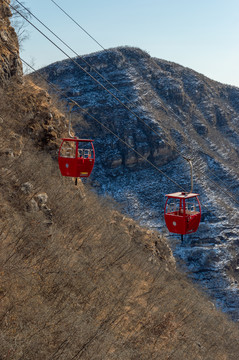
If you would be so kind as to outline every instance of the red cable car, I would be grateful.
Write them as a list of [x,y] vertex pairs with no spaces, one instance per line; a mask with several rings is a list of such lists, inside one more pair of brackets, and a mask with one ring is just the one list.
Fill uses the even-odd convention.
[[181,234],[181,239],[183,242],[183,235],[189,234],[197,231],[201,218],[201,206],[198,198],[199,194],[193,193],[193,174],[192,163],[190,159],[184,158],[189,162],[191,169],[191,188],[190,192],[180,192],[168,194],[166,196],[167,198],[164,210],[164,216],[166,225],[168,229],[171,233]]
[[75,137],[73,138],[63,138],[58,154],[58,160],[60,171],[63,176],[75,177],[76,179],[79,177],[86,177],[90,176],[94,166],[95,158],[95,152],[93,144],[93,140],[87,139],[79,139]]
[[164,211],[164,216],[167,228],[172,233],[184,235],[192,233],[197,231],[200,222],[201,216],[201,208],[200,203],[198,199],[198,194],[193,193],[177,192],[179,193],[166,194],[167,198]]

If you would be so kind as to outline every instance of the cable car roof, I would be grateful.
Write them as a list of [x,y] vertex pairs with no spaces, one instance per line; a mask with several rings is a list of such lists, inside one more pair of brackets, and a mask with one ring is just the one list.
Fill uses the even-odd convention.
[[177,192],[176,193],[166,194],[165,196],[169,198],[185,199],[192,198],[200,195],[196,193]]
[[70,141],[77,142],[75,141],[82,142],[92,142],[95,140],[89,139],[85,139],[71,138],[62,138],[63,141]]

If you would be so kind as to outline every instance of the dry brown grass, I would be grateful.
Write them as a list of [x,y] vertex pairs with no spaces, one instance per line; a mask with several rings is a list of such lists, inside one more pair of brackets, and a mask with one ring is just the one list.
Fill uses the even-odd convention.
[[[239,344],[239,331],[237,325],[227,320],[226,316],[215,310],[211,302],[182,275],[175,270],[171,253],[165,241],[160,235],[141,228],[133,221],[126,218],[84,186],[75,187],[71,179],[60,177],[56,161],[48,154],[58,143],[54,140],[53,144],[38,142],[36,132],[41,133],[41,127],[45,125],[36,115],[46,105],[41,102],[36,105],[38,89],[22,89],[17,96],[24,97],[26,102],[17,104],[13,91],[1,96],[1,117],[5,118],[1,125],[0,185],[1,215],[0,233],[0,359],[33,359],[136,360],[181,359],[198,360],[233,360],[238,358]],[[40,204],[37,195],[47,192],[48,198],[47,204]],[[31,118],[37,122],[29,133],[29,112],[33,112]],[[28,182],[33,185],[27,192],[22,185]],[[11,141],[13,132],[18,140]],[[21,153],[17,152],[21,143]]]

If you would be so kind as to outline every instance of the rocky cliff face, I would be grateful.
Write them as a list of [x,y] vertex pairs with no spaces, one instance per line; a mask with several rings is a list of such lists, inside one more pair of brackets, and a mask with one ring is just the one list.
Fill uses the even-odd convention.
[[[43,73],[63,90],[65,94],[76,101],[111,130],[186,189],[190,189],[190,178],[188,165],[176,151],[192,159],[194,166],[194,191],[199,192],[203,210],[202,221],[198,231],[182,248],[179,243],[172,242],[176,254],[186,262],[196,278],[203,282],[226,310],[232,313],[235,319],[239,319],[238,282],[238,254],[236,246],[239,234],[238,218],[239,186],[238,156],[239,152],[239,89],[213,81],[192,70],[171,62],[154,58],[139,49],[125,47],[108,50],[83,57],[87,64],[80,58],[75,59],[79,64],[106,87],[138,116],[133,115],[70,60],[55,63],[43,69]],[[89,126],[84,130],[81,125],[76,126],[79,136],[93,137],[95,141],[97,161],[91,178],[98,191],[103,194],[109,194],[122,204],[125,211],[150,227],[155,227],[166,233],[163,216],[165,198],[164,194],[180,190],[163,175],[158,173],[134,153],[88,116],[83,115]],[[114,85],[123,95],[113,88],[96,73],[95,69]],[[137,116],[158,133],[159,137],[136,117]]]
[[[4,1],[0,0],[0,86],[2,87],[10,78],[15,77],[20,80],[22,76],[22,66],[21,62],[19,58],[19,51],[18,40],[14,29],[11,27],[9,18],[11,17],[11,13],[9,5]],[[7,1],[10,3],[10,0]]]

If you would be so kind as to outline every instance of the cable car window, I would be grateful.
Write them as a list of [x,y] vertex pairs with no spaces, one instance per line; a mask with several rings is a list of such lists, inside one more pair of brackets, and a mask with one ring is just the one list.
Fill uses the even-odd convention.
[[60,155],[61,157],[70,158],[74,158],[75,156],[75,143],[73,142],[65,141],[63,144],[62,148],[61,146]]
[[192,214],[190,215],[196,214],[200,212],[200,210],[198,202],[196,198],[190,198],[192,199],[187,199],[186,202],[186,213],[188,214]]
[[79,150],[78,148],[78,157],[84,158],[85,159],[89,159],[87,158],[92,159],[93,157],[93,150],[91,149],[84,149],[80,148]]
[[80,158],[89,159],[93,159],[94,156],[92,148],[90,144],[88,143],[80,143],[79,145],[80,147],[78,149],[78,157]]
[[180,200],[178,199],[173,198],[169,198],[167,203],[166,212],[167,214],[171,214],[178,215],[180,214]]
[[92,154],[92,150],[90,149],[85,149],[85,158],[92,158],[93,157]]

